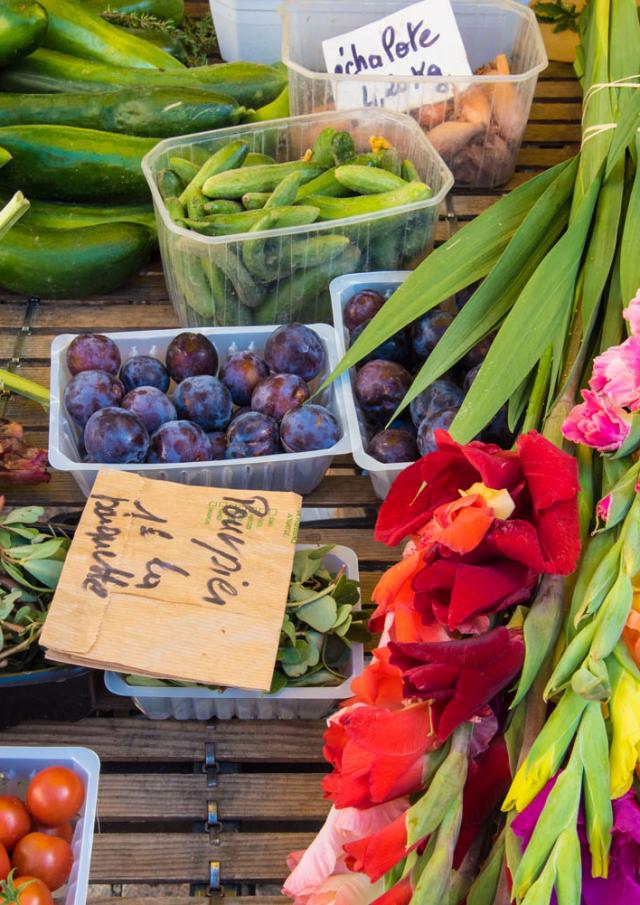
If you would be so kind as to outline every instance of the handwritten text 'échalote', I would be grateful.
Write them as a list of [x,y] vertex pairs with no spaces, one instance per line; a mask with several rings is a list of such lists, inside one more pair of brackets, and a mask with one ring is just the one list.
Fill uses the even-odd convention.
[[[418,53],[435,45],[440,38],[440,34],[433,34],[431,30],[424,26],[424,20],[420,19],[417,23],[406,22],[406,35],[399,36],[392,25],[386,26],[381,35],[379,52],[363,54],[358,49],[354,41],[346,51],[342,45],[338,51],[340,56],[345,58],[345,62],[336,64],[333,71],[337,74],[357,75],[365,71],[380,69],[398,59],[403,59],[414,53]],[[436,65],[428,65],[423,59],[419,65],[411,65],[411,71],[414,76],[442,75],[442,69]]]

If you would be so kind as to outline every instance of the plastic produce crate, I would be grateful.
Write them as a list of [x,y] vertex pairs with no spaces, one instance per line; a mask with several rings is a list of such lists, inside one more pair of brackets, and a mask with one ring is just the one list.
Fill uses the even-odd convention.
[[[332,112],[252,124],[167,139],[156,145],[144,158],[141,166],[151,189],[158,228],[160,249],[170,297],[181,324],[188,326],[331,321],[328,285],[333,277],[356,270],[393,269],[426,253],[432,248],[439,206],[454,182],[451,174],[416,122],[406,116],[371,108],[338,114]],[[420,178],[433,189],[431,199],[381,212],[291,228],[281,228],[265,233],[279,263],[273,280],[263,284],[252,280],[242,262],[244,243],[256,239],[256,233],[243,233],[230,236],[210,237],[179,227],[171,219],[155,182],[160,171],[169,166],[169,159],[175,155],[199,163],[232,140],[241,139],[248,143],[250,150],[265,153],[280,161],[300,159],[322,129],[331,126],[352,133],[358,152],[370,151],[369,137],[382,135],[415,164]],[[328,263],[292,269],[292,250],[302,240],[335,234],[351,239],[345,251]]]
[[[346,397],[346,415],[353,457],[357,465],[369,474],[375,492],[381,499],[385,498],[395,478],[411,463],[399,464],[381,463],[366,452],[367,445],[370,438],[366,422],[359,414],[352,385],[355,375],[355,368],[351,368],[348,375],[341,375],[348,378]],[[407,271],[350,274],[334,279],[330,285],[333,315],[341,357],[345,354],[349,341],[349,334],[343,323],[343,309],[350,298],[356,293],[365,289],[372,289],[388,297],[411,273]]]
[[237,61],[246,60],[259,63],[272,64],[279,58],[281,46],[281,20],[278,10],[281,0],[210,0],[210,7],[221,57],[227,61]]
[[[225,719],[320,719],[331,711],[337,703],[351,695],[351,681],[362,672],[364,664],[363,645],[353,642],[349,667],[343,683],[337,686],[285,688],[273,695],[231,688],[218,692],[205,687],[130,686],[123,675],[113,672],[105,672],[105,685],[112,694],[131,697],[137,707],[150,719],[208,720],[212,718]],[[359,581],[358,558],[352,549],[336,545],[323,561],[331,571],[337,571],[344,563],[348,579]],[[310,549],[315,545],[298,545],[296,549]],[[359,602],[354,608],[359,609]]]
[[[457,187],[490,188],[504,184],[513,173],[539,74],[549,63],[533,10],[512,0],[451,0],[472,72],[489,63],[499,54],[505,55],[509,64],[509,75],[441,76],[396,76],[368,73],[344,76],[326,73],[321,42],[377,20],[407,6],[404,0],[361,0],[356,4],[338,4],[330,0],[287,0],[283,6],[283,33],[282,58],[289,70],[290,105],[292,114],[305,114],[334,107],[341,85],[346,80],[375,86],[376,94],[383,98],[388,94],[404,92],[410,85],[423,86],[410,113],[428,134],[433,133],[434,144],[453,173]],[[439,129],[446,121],[466,122],[468,126],[453,138],[450,129]],[[432,102],[435,86],[444,86],[446,102]]]
[[[51,350],[51,395],[48,456],[50,464],[57,470],[71,472],[83,493],[88,496],[100,468],[114,468],[154,478],[189,484],[241,489],[284,490],[304,494],[313,490],[322,479],[334,456],[350,452],[350,443],[346,423],[346,381],[337,381],[314,401],[326,405],[339,421],[342,431],[340,440],[330,449],[291,454],[281,454],[243,459],[171,464],[100,465],[83,461],[80,451],[81,431],[66,414],[63,402],[64,388],[71,376],[66,366],[66,350],[75,335],[63,334],[54,339]],[[265,327],[203,328],[199,331],[213,342],[222,361],[228,352],[249,349],[261,354],[267,339],[275,328]],[[123,362],[132,355],[147,354],[163,359],[169,342],[180,331],[173,330],[137,331],[106,334],[118,345]],[[339,359],[335,329],[325,324],[312,324],[324,344],[326,355],[325,371],[310,384],[313,391],[336,365]]]
[[74,827],[72,846],[74,861],[70,877],[66,885],[54,895],[56,901],[64,901],[64,905],[85,905],[89,878],[100,767],[100,760],[94,751],[81,747],[48,747],[0,746],[0,771],[5,778],[1,785],[1,794],[15,795],[23,800],[26,789],[25,785],[36,773],[48,766],[65,766],[80,776],[85,789],[85,799]]

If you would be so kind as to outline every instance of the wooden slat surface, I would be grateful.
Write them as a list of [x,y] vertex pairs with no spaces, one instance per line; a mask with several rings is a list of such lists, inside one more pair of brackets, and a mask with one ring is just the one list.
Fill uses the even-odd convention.
[[[320,786],[324,721],[152,722],[137,714],[130,699],[113,697],[100,689],[97,715],[77,723],[26,723],[2,733],[3,745],[81,745],[97,751],[103,764],[91,877],[91,905],[112,905],[114,892],[131,905],[157,905],[160,892],[160,905],[197,905],[207,885],[209,861],[219,860],[222,882],[240,895],[234,905],[276,905],[283,900],[275,896],[286,873],[286,854],[307,844],[329,808]],[[14,293],[0,291],[0,367],[10,361],[21,373],[47,385],[49,380],[49,349],[55,336],[63,333],[178,327],[158,258],[126,286],[107,296],[82,299],[28,301]],[[553,62],[540,76],[514,175],[504,189],[473,192],[454,190],[442,206],[435,236],[438,244],[509,191],[542,170],[576,154],[580,139],[581,91],[570,66]],[[372,527],[379,504],[367,476],[358,473],[351,457],[339,457],[317,489],[305,499],[300,540],[308,543],[341,543],[354,549],[359,558],[363,601],[368,602],[381,573],[399,557],[399,548],[389,549],[373,540]],[[79,512],[83,500],[70,474],[56,473],[47,486],[8,489],[7,504],[37,503],[46,506],[48,516]],[[11,397],[3,414],[23,422],[34,445],[47,445],[47,416],[36,404]],[[203,830],[208,801],[216,804],[222,825],[218,843]],[[221,769],[216,777],[202,771],[206,751],[213,751]],[[188,13],[200,15],[207,6],[204,0],[187,0]]]

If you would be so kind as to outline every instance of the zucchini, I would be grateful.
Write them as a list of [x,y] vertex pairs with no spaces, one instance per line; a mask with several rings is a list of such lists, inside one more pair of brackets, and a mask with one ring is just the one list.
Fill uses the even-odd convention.
[[38,48],[35,52],[21,60],[10,69],[0,72],[0,90],[33,93],[102,92],[124,87],[136,88],[141,92],[157,87],[188,88],[203,88],[232,97],[240,104],[250,108],[267,103],[277,96],[286,83],[286,76],[280,69],[262,64],[238,62],[216,64],[167,72],[112,65],[78,58],[46,48]]
[[206,180],[202,188],[203,193],[211,198],[241,198],[246,192],[257,192],[272,191],[277,187],[284,177],[294,172],[298,173],[302,184],[320,175],[324,168],[317,164],[305,161],[293,161],[231,170],[215,175]]
[[159,27],[129,27],[115,23],[111,23],[124,31],[150,43],[155,47],[170,55],[187,67],[189,58],[187,50],[184,44],[179,38],[166,29]]
[[183,70],[183,65],[173,57],[149,43],[112,25],[79,4],[66,0],[41,0],[48,16],[48,26],[43,43],[47,48],[79,57],[96,60],[116,66],[170,70],[174,69]]
[[83,0],[83,6],[97,16],[107,12],[130,13],[153,16],[159,19],[170,20],[179,25],[184,20],[184,0]]
[[75,93],[47,94],[22,94],[0,93],[0,126],[36,124],[80,127],[144,137],[168,137],[193,132],[195,122],[199,129],[206,130],[236,124],[243,110],[234,99],[198,88],[174,89],[162,88],[149,88],[144,93],[130,88],[96,95],[84,95]]
[[112,290],[125,283],[138,272],[148,259],[152,245],[150,233],[144,226],[131,223],[110,223],[74,229],[61,230],[42,227],[32,228],[18,224],[7,233],[0,244],[0,285],[9,290],[28,296],[46,298],[78,298]]
[[0,6],[0,67],[4,67],[12,64],[20,58],[29,54],[41,44],[47,30],[47,15],[42,5],[32,0],[4,0]]
[[286,118],[290,116],[289,92],[288,85],[285,85],[280,94],[271,102],[255,110],[248,111],[244,117],[244,121],[249,123],[273,120],[274,119]]
[[54,200],[87,201],[105,199],[131,202],[148,199],[149,191],[140,166],[142,157],[156,144],[155,140],[75,128],[62,128],[46,125],[31,125],[0,128],[0,146],[11,152],[12,160],[0,170],[0,186],[13,190],[22,189],[28,196]]
[[136,223],[146,227],[155,238],[156,232],[156,224],[152,206],[147,204],[131,205],[75,205],[64,203],[34,200],[24,217],[23,224],[32,227],[44,227],[63,230],[114,222]]

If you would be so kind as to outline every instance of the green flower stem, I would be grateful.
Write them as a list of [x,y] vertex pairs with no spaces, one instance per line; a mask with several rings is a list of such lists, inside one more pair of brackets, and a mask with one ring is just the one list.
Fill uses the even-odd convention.
[[30,204],[21,191],[17,191],[13,196],[0,211],[0,240],[24,214],[28,209]]
[[536,375],[526,412],[524,422],[521,431],[523,434],[533,429],[537,429],[539,425],[545,403],[552,361],[553,346],[549,346],[541,357],[537,367]]
[[0,368],[0,390],[9,391],[33,400],[41,404],[44,408],[48,408],[50,401],[50,394],[48,389],[27,378],[13,373],[4,369]]

